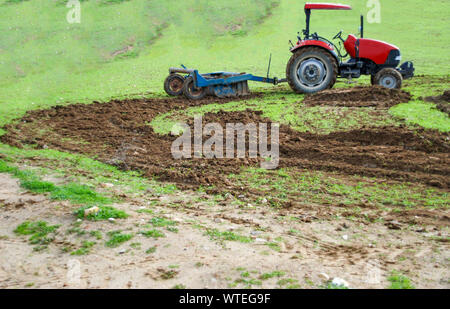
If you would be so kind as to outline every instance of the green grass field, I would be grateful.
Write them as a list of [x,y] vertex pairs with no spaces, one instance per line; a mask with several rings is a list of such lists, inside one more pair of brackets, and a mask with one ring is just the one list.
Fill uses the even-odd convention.
[[[166,75],[168,67],[183,64],[205,71],[223,70],[244,71],[260,74],[265,74],[269,53],[273,54],[273,74],[282,77],[289,56],[288,39],[295,40],[296,33],[304,27],[303,1],[285,0],[193,1],[133,0],[127,1],[97,0],[81,1],[81,24],[69,24],[66,20],[67,9],[63,0],[47,0],[20,1],[2,0],[0,4],[0,64],[0,126],[24,114],[26,110],[76,102],[105,101],[115,97],[162,94],[162,82]],[[401,0],[383,2],[381,8],[381,24],[366,24],[366,36],[388,41],[402,48],[403,60],[414,60],[418,74],[448,76],[450,59],[447,47],[450,36],[447,13],[450,9],[450,3],[444,0],[422,1]],[[353,5],[354,11],[334,11],[314,12],[311,29],[326,37],[331,37],[341,29],[346,33],[356,33],[359,25],[359,14],[366,14],[369,10],[363,1],[350,0],[345,2]]]

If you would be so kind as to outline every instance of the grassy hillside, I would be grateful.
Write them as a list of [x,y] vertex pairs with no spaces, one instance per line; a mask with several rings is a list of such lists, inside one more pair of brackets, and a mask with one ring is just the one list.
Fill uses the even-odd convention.
[[[107,100],[112,97],[162,92],[162,82],[166,75],[168,67],[183,64],[205,71],[224,70],[244,71],[261,74],[265,73],[269,53],[273,54],[273,75],[283,76],[285,65],[289,57],[288,39],[295,40],[296,33],[304,27],[303,1],[291,0],[234,0],[222,1],[132,0],[128,1],[96,0],[86,0],[82,2],[82,15],[81,24],[67,24],[66,19],[67,9],[63,0],[4,1],[0,3],[0,64],[0,126],[21,115],[27,110],[70,102],[89,102],[93,100]],[[405,58],[415,61],[418,74],[448,75],[450,58],[447,49],[450,34],[446,12],[450,11],[450,2],[443,0],[423,1],[400,0],[382,2],[381,24],[366,24],[366,36],[388,41],[400,47]],[[353,5],[354,11],[313,12],[312,29],[324,36],[331,37],[341,29],[346,33],[356,33],[359,25],[359,14],[365,14],[368,10],[364,1],[349,0],[345,2]]]

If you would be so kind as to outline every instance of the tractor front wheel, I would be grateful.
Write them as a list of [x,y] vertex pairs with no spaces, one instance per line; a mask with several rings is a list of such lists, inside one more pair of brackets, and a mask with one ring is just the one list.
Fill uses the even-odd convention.
[[182,94],[183,92],[183,86],[185,79],[183,76],[176,74],[170,74],[165,80],[164,85],[164,89],[167,94],[171,96],[178,96]]
[[183,88],[183,93],[185,97],[191,100],[199,100],[204,98],[207,94],[207,88],[203,87],[195,88],[194,78],[191,76],[184,81]]
[[319,47],[304,47],[293,54],[287,65],[286,72],[286,77],[291,88],[297,93],[313,93],[332,88],[336,81],[338,70],[338,65],[336,59],[327,51]]
[[392,68],[385,68],[381,70],[376,74],[375,75],[372,80],[372,85],[378,85],[386,88],[393,89],[399,89],[401,88],[403,79],[401,74],[396,69]]

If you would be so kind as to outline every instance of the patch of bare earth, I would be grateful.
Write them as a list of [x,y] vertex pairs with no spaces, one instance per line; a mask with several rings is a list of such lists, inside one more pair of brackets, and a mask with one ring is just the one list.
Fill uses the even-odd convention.
[[425,98],[425,101],[432,102],[436,104],[436,108],[442,112],[445,113],[450,116],[450,90],[446,90],[442,95],[437,96],[433,96]]
[[[361,200],[358,214],[343,204],[313,203],[298,196],[276,209],[261,201],[268,194],[259,189],[235,184],[226,176],[240,173],[243,167],[258,167],[261,159],[209,160],[205,159],[173,160],[170,154],[170,146],[176,137],[157,135],[148,124],[158,114],[195,105],[211,103],[217,99],[194,102],[177,99],[149,99],[73,105],[28,113],[20,122],[7,126],[1,141],[19,147],[26,144],[95,156],[101,161],[127,169],[143,171],[146,176],[176,183],[183,191],[174,194],[159,196],[150,192],[143,198],[127,197],[124,202],[113,206],[129,213],[130,217],[122,220],[94,222],[83,220],[78,228],[87,233],[67,233],[77,221],[71,212],[78,207],[62,202],[55,202],[21,191],[17,182],[5,174],[0,176],[0,201],[0,255],[3,262],[0,266],[0,287],[23,287],[31,283],[36,287],[149,288],[168,288],[181,285],[191,288],[261,287],[265,288],[288,287],[280,279],[292,279],[301,288],[320,287],[334,277],[344,278],[353,288],[383,288],[389,285],[387,278],[393,270],[399,270],[412,279],[414,286],[424,288],[449,288],[448,241],[449,214],[447,208],[427,209],[425,205],[411,209],[398,210],[391,206],[379,208]],[[351,175],[370,176],[386,183],[410,182],[422,186],[433,186],[446,193],[449,185],[449,135],[435,131],[397,127],[372,128],[321,135],[296,132],[283,124],[280,128],[280,167],[331,173],[350,182]],[[61,224],[55,240],[43,252],[34,252],[26,237],[15,235],[13,231],[24,220],[45,220],[52,224]],[[259,111],[204,114],[203,122],[233,123],[270,122],[262,117]],[[178,232],[159,227],[166,237],[154,239],[143,236],[140,231],[148,229],[149,220],[156,217],[175,221]],[[132,239],[116,248],[106,248],[107,232],[119,230],[134,235]],[[87,255],[76,256],[70,255],[85,240],[97,242]],[[260,279],[261,275],[275,271],[285,272],[280,278]],[[72,265],[79,265],[80,281],[73,280]],[[91,231],[100,231],[105,238],[96,240],[89,236]],[[214,187],[205,193],[191,191],[202,185]],[[247,270],[254,282],[241,275]],[[217,193],[224,197],[216,201]]]
[[331,89],[307,96],[303,102],[310,106],[319,106],[323,105],[330,106],[353,107],[366,107],[387,108],[402,103],[408,102],[412,97],[410,93],[401,90],[393,89],[388,89],[380,86],[372,87],[367,87],[357,86],[359,87]]
[[[322,218],[323,213],[335,211],[328,206],[306,204],[303,208],[275,210],[268,207],[234,206],[229,199],[216,204],[209,203],[210,195],[186,191],[171,195],[141,199],[130,199],[126,202],[114,206],[129,213],[130,217],[113,223],[84,221],[77,227],[85,234],[69,233],[76,220],[71,213],[76,207],[63,202],[52,202],[43,197],[22,192],[15,180],[1,173],[0,178],[0,200],[2,205],[0,219],[0,249],[2,261],[0,268],[0,288],[12,288],[32,286],[36,288],[170,288],[181,285],[191,288],[214,288],[245,287],[241,274],[248,271],[261,284],[252,287],[274,288],[281,287],[278,280],[285,279],[297,280],[299,287],[306,288],[320,287],[327,282],[324,276],[344,278],[353,288],[385,288],[388,284],[387,278],[392,270],[400,270],[410,277],[417,287],[448,288],[448,243],[434,240],[445,233],[439,226],[428,225],[412,228],[405,224],[393,221],[393,227],[382,223],[371,223],[349,220],[344,217]],[[41,220],[61,225],[55,239],[45,251],[35,252],[25,236],[17,236],[12,231],[25,220]],[[160,228],[166,237],[154,239],[139,234],[153,217],[162,217],[175,222],[178,232],[173,232]],[[135,235],[131,240],[115,248],[106,248],[107,232],[119,230]],[[248,244],[237,241],[220,241],[205,234],[209,228],[229,232],[252,239]],[[88,255],[74,256],[69,253],[79,247],[83,240],[96,241]],[[283,277],[260,280],[261,275],[276,271],[284,272]],[[91,231],[99,231],[104,239],[98,240],[89,236]],[[141,209],[151,209],[153,214],[143,213]],[[155,252],[146,252],[153,247]],[[17,204],[19,195],[21,202]]]

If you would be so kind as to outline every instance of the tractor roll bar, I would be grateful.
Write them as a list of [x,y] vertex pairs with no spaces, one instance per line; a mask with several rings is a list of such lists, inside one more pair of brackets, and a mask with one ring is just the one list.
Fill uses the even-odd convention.
[[312,9],[321,10],[351,10],[352,8],[351,6],[342,4],[322,3],[306,3],[305,6],[305,10],[314,10]]
[[310,24],[311,10],[351,10],[352,8],[351,6],[347,5],[340,4],[320,3],[306,3],[304,8],[306,16],[306,28],[303,32],[303,33],[307,39],[308,38],[310,33]]

